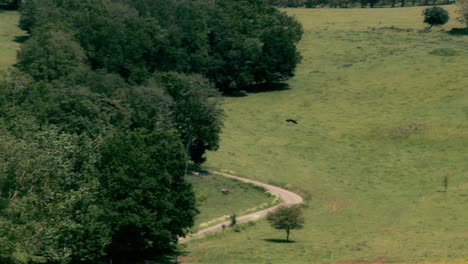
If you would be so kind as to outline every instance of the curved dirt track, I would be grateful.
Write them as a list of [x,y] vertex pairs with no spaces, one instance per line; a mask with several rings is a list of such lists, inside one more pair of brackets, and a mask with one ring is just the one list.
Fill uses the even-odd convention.
[[[299,204],[303,202],[303,198],[300,196],[292,192],[279,187],[264,183],[244,178],[226,173],[212,170],[208,170],[208,172],[230,178],[262,187],[267,190],[281,198],[282,202],[272,207],[256,212],[238,217],[237,218],[237,223],[241,223],[255,220],[262,217],[266,216],[268,212],[274,211],[278,207],[282,205],[286,205]],[[179,242],[185,242],[195,238],[197,238],[209,233],[211,233],[222,230],[222,225],[228,226],[231,221],[225,221],[214,226],[203,229],[194,234],[179,239]]]

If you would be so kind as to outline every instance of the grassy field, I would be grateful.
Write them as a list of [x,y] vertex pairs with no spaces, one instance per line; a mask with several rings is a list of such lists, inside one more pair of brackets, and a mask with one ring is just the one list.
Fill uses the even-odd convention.
[[[455,21],[454,7],[448,7],[452,13],[452,22],[442,28],[435,28],[430,32],[424,32],[420,8],[388,9],[291,9],[286,11],[298,18],[304,24],[305,34],[300,44],[303,60],[297,71],[297,76],[289,81],[290,90],[255,93],[243,98],[227,98],[224,105],[227,117],[220,150],[209,155],[209,167],[231,170],[240,175],[285,186],[309,197],[305,211],[306,225],[303,230],[292,233],[293,244],[273,243],[271,239],[283,238],[283,232],[272,230],[264,220],[240,233],[194,241],[188,244],[189,255],[186,259],[193,263],[338,263],[347,261],[362,262],[378,260],[401,263],[468,263],[468,36],[451,36],[442,31],[458,25]],[[448,192],[444,192],[443,179],[449,177]],[[298,125],[284,122],[288,118],[297,119]]]
[[15,42],[15,39],[24,35],[24,32],[20,30],[17,26],[19,18],[19,14],[17,12],[9,11],[0,11],[0,67],[0,71],[5,70],[10,66],[15,63],[16,59],[16,54],[20,44],[17,42]]
[[[192,175],[188,177],[188,181],[192,184],[198,200],[200,213],[197,218],[195,228],[201,228],[229,219],[229,216],[234,213],[238,216],[264,208],[274,205],[275,197],[268,194],[252,185],[212,174],[202,174],[198,175]],[[220,191],[224,188],[234,191],[227,195]]]

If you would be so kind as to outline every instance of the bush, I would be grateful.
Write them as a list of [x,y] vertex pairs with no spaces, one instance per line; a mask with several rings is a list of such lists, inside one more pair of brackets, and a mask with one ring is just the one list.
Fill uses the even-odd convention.
[[233,227],[237,225],[237,219],[236,214],[232,214],[230,217],[230,227]]
[[426,23],[430,25],[429,29],[430,28],[434,26],[438,26],[443,25],[448,22],[449,18],[449,16],[448,11],[440,7],[436,6],[433,6],[435,7],[425,9],[423,12],[424,19],[424,23]]

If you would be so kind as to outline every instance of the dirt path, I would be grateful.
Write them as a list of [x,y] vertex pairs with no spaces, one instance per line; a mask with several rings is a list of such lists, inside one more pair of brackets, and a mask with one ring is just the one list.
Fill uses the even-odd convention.
[[[274,206],[260,211],[249,214],[243,216],[237,217],[237,223],[240,223],[257,220],[259,218],[266,216],[268,212],[274,211],[278,206],[283,205],[299,204],[303,202],[303,198],[300,196],[294,193],[279,187],[264,183],[244,178],[226,173],[212,170],[207,170],[211,173],[223,176],[229,178],[252,184],[262,187],[267,190],[276,195],[280,197],[282,201],[280,204]],[[226,221],[224,222],[201,230],[184,238],[180,238],[178,242],[185,242],[192,239],[200,237],[206,234],[222,230],[222,225],[228,226],[231,221]]]

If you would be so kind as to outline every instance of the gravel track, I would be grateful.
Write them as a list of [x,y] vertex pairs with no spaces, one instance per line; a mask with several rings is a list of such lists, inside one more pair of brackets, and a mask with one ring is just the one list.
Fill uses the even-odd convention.
[[[297,194],[279,187],[257,181],[252,180],[230,174],[218,171],[212,170],[208,170],[208,172],[244,182],[256,185],[262,187],[267,190],[281,198],[282,202],[274,206],[260,211],[245,215],[237,217],[237,223],[241,223],[245,222],[254,221],[262,217],[265,217],[269,212],[273,211],[278,207],[282,205],[288,205],[299,204],[303,202],[303,198]],[[196,233],[186,236],[188,237],[179,238],[179,242],[185,242],[202,236],[207,234],[222,230],[222,225],[229,226],[230,221],[226,221],[224,222],[201,230]]]

